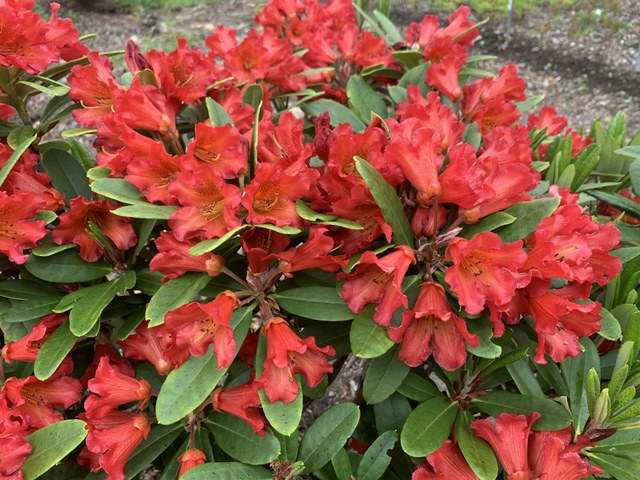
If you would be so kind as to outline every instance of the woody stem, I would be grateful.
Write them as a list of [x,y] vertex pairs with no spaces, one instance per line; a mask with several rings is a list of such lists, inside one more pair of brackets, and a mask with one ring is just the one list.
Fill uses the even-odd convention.
[[189,442],[189,449],[195,449],[195,443],[196,415],[192,412],[188,414],[189,434],[190,435]]
[[223,273],[235,280],[248,290],[251,291],[251,287],[248,285],[246,281],[242,279],[233,272],[226,267],[227,266],[222,266],[220,270]]

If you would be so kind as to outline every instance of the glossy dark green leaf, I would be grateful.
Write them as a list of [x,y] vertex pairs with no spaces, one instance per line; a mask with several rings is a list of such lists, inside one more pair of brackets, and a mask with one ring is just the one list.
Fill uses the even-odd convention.
[[40,296],[44,294],[58,294],[60,293],[55,286],[45,286],[42,284],[34,281],[23,279],[10,279],[6,280],[0,281],[0,297],[17,300],[25,300],[34,298],[36,296]]
[[575,170],[575,174],[571,183],[571,191],[575,192],[583,185],[585,181],[597,165],[598,164],[601,150],[600,146],[596,144],[593,144],[588,146],[580,152],[574,160]]
[[586,192],[591,196],[619,210],[636,219],[640,219],[640,205],[629,199],[618,194],[604,191],[591,190]]
[[515,383],[518,389],[522,394],[535,396],[544,397],[545,395],[536,377],[532,371],[527,357],[525,357],[506,365],[506,367]]
[[363,386],[363,395],[368,404],[374,404],[382,401],[386,399],[397,390],[402,383],[409,372],[410,368],[407,364],[398,359],[398,354],[399,346],[391,349],[383,355],[373,359],[369,365],[365,375]]
[[471,415],[467,412],[459,410],[456,421],[455,427],[458,444],[466,461],[480,480],[495,480],[498,475],[498,462],[491,446],[484,440],[476,436],[469,426],[472,420]]
[[358,480],[376,480],[380,479],[391,462],[391,458],[386,452],[393,448],[398,439],[396,431],[387,431],[378,437],[365,453],[358,467],[357,474]]
[[112,213],[119,216],[143,219],[156,219],[165,220],[169,219],[170,215],[180,207],[148,204],[139,203],[141,204],[129,205],[117,208],[112,211]]
[[237,462],[217,462],[213,463],[207,463],[198,466],[186,472],[179,480],[246,480],[273,480],[273,472],[267,468],[255,466],[247,465]]
[[57,149],[49,149],[42,155],[42,162],[46,172],[50,176],[53,186],[59,191],[64,194],[68,201],[77,197],[81,196],[90,201],[92,194],[83,166],[72,155],[65,151]]
[[423,402],[432,398],[441,397],[442,393],[438,389],[432,381],[410,371],[396,391],[409,399],[415,400],[419,402]]
[[386,329],[373,321],[373,314],[375,309],[373,305],[368,305],[361,313],[356,316],[351,325],[350,334],[350,342],[353,354],[361,358],[374,358],[382,355],[390,349],[395,343],[388,337]]
[[351,75],[347,83],[346,92],[348,101],[351,108],[359,117],[364,123],[369,124],[371,121],[371,114],[374,113],[380,117],[385,119],[388,115],[387,108],[384,101],[381,97],[369,84],[365,79],[358,75]]
[[486,318],[484,319],[473,319],[466,322],[469,332],[478,336],[480,342],[477,347],[473,347],[466,343],[465,346],[467,351],[479,357],[484,358],[491,359],[499,357],[502,352],[502,348],[491,341],[493,337],[493,330],[491,322]]
[[[228,369],[217,369],[217,358],[213,352],[212,344],[207,353],[201,357],[190,356],[188,360],[177,369],[172,371],[167,377],[159,393],[156,405],[156,417],[160,424],[172,424],[182,419],[204,402],[224,375]],[[236,342],[236,354],[239,349],[247,333],[251,320],[252,309],[248,308],[240,308],[233,313],[230,324],[234,329],[234,338]]]
[[414,247],[414,239],[412,230],[405,213],[403,206],[394,189],[382,176],[378,171],[365,160],[356,156],[354,158],[357,170],[363,178],[376,202],[380,207],[385,220],[391,227],[393,231],[393,242],[397,245],[406,245],[412,248]]
[[592,341],[587,338],[579,340],[584,350],[581,354],[576,357],[569,357],[561,365],[561,370],[567,386],[573,419],[574,428],[577,433],[581,433],[584,425],[589,415],[587,398],[586,393],[586,383],[589,370],[593,367],[599,375],[600,373],[600,362],[597,350]]
[[508,225],[500,228],[496,232],[505,243],[512,242],[523,239],[532,233],[539,224],[541,220],[551,215],[556,209],[560,202],[560,197],[551,197],[547,198],[542,198],[524,202],[517,203],[503,212],[517,219]]
[[163,324],[165,316],[167,312],[187,303],[191,301],[206,285],[211,278],[206,274],[198,273],[188,273],[184,275],[170,280],[163,284],[150,300],[146,310],[145,317],[149,322],[149,326],[152,327]]
[[376,429],[380,435],[389,430],[401,431],[408,417],[412,413],[412,408],[408,400],[398,393],[394,393],[384,401],[373,405]]
[[246,224],[235,228],[224,234],[222,237],[203,241],[198,243],[189,250],[190,255],[198,256],[203,254],[214,250],[219,247],[232,238],[237,235],[243,230],[244,230],[250,226]]
[[330,116],[330,123],[332,127],[335,127],[342,123],[349,123],[353,128],[354,132],[358,133],[364,130],[366,126],[353,112],[346,107],[332,100],[324,99],[320,99],[309,103],[302,104],[301,109],[307,114],[313,117],[316,117],[325,112],[328,112]]
[[281,307],[290,313],[303,317],[315,320],[335,322],[353,319],[356,315],[350,309],[338,293],[335,288],[318,286],[319,287],[304,287],[296,288],[272,295]]
[[298,457],[298,461],[304,462],[304,472],[312,472],[320,468],[330,461],[333,456],[342,448],[357,426],[360,415],[358,407],[351,403],[343,403],[332,407],[323,413],[308,429],[301,442]]
[[32,298],[28,300],[22,301],[1,314],[2,320],[9,323],[22,322],[34,319],[38,319],[43,316],[49,314],[61,299],[63,295],[48,293]]
[[46,380],[52,375],[69,353],[79,338],[70,331],[70,322],[67,320],[55,330],[51,336],[47,339],[38,352],[34,367],[34,374],[40,380]]
[[138,446],[127,460],[124,472],[125,476],[125,480],[130,480],[134,478],[146,467],[163,453],[174,441],[183,430],[182,425],[152,425],[148,438]]
[[146,200],[142,197],[139,189],[134,185],[124,179],[118,178],[100,178],[93,181],[90,186],[91,190],[95,193],[123,203],[130,204],[146,203]]
[[617,480],[637,480],[640,476],[640,463],[635,459],[633,460],[610,454],[591,452],[586,452],[587,457],[594,463],[602,468],[609,475]]
[[85,428],[85,422],[76,419],[72,420],[66,420],[49,425],[38,430],[25,437],[25,440],[32,445],[32,451],[20,469],[25,480],[32,480],[38,477],[55,465],[78,446],[84,439],[88,432]]
[[231,125],[235,128],[234,122],[230,117],[224,108],[219,103],[214,100],[210,98],[206,98],[205,101],[209,117],[211,124],[215,127],[223,126],[227,124]]
[[280,453],[280,444],[271,431],[267,431],[263,437],[253,432],[252,428],[245,420],[223,412],[211,415],[206,422],[207,427],[212,431],[216,443],[222,450],[233,458],[246,464],[255,465],[266,464],[277,458]]
[[[15,150],[9,157],[4,164],[0,169],[0,185],[4,183],[8,176],[20,157],[35,140],[37,136],[33,134],[33,130],[32,128],[29,137],[21,138],[20,136],[18,144],[11,146]],[[8,138],[11,138],[11,134],[10,134]]]
[[402,430],[400,439],[403,450],[409,455],[416,457],[424,457],[440,448],[449,435],[457,413],[457,403],[453,402],[446,398],[435,398],[418,405],[408,418]]
[[627,429],[621,429],[617,431],[611,436],[603,440],[598,441],[597,446],[592,450],[602,453],[609,453],[613,449],[622,455],[631,456],[635,456],[640,455],[640,428],[631,428]]
[[607,340],[616,341],[621,337],[622,333],[621,327],[619,321],[609,311],[602,307],[600,313],[602,317],[600,330],[598,333],[599,335]]
[[537,412],[541,414],[541,418],[538,419],[533,426],[533,430],[552,431],[564,428],[571,424],[572,420],[568,411],[561,405],[548,398],[517,394],[515,393],[495,391],[485,396],[475,398],[472,403],[482,411],[487,414],[496,417],[504,412],[520,414],[527,416],[533,412]]
[[86,282],[102,278],[113,271],[113,267],[101,260],[91,263],[86,262],[80,258],[76,250],[67,250],[48,257],[44,257],[30,256],[24,265],[30,273],[39,279],[55,283],[77,283]]
[[339,227],[355,230],[361,230],[364,228],[358,223],[350,220],[344,219],[334,215],[329,215],[320,213],[313,210],[302,201],[296,201],[296,211],[300,217],[313,223],[324,225],[338,226]]
[[296,458],[298,451],[298,435],[297,431],[292,434],[287,436],[283,435],[276,431],[274,431],[274,435],[278,440],[280,444],[280,454],[279,458],[284,461],[294,462]]
[[74,244],[54,245],[46,244],[42,244],[35,248],[30,252],[34,255],[41,257],[48,257],[56,254],[66,250],[72,249],[78,246]]
[[353,472],[350,460],[349,455],[345,449],[340,449],[333,457],[330,464],[337,480],[351,480]]

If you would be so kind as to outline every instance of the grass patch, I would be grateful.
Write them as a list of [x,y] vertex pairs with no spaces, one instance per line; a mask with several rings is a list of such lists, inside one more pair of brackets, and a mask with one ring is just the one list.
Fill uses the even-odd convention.
[[214,3],[219,0],[116,0],[116,3],[120,6],[126,8],[139,8],[144,10],[159,9],[182,7],[190,7],[202,4],[209,4]]

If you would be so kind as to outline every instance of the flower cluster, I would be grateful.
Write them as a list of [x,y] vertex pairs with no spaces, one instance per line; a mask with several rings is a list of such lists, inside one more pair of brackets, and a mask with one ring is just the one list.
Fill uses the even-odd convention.
[[[380,10],[372,13],[346,0],[273,0],[256,13],[257,26],[242,39],[229,27],[218,25],[199,50],[178,39],[175,51],[143,51],[131,40],[123,53],[128,73],[117,79],[109,56],[86,49],[70,21],[57,18],[55,3],[48,23],[33,12],[31,0],[0,1],[0,132],[11,131],[0,142],[0,326],[3,344],[0,374],[0,478],[20,479],[39,460],[38,472],[71,467],[65,457],[77,448],[80,467],[124,480],[153,462],[169,476],[213,475],[220,464],[239,477],[268,474],[267,463],[279,478],[322,471],[327,479],[348,463],[344,443],[358,452],[353,475],[375,477],[367,445],[392,448],[400,429],[400,449],[378,473],[408,478],[405,457],[427,457],[412,473],[413,478],[481,478],[499,461],[508,479],[578,479],[603,471],[584,458],[606,466],[597,445],[640,414],[635,397],[640,371],[640,313],[636,307],[637,232],[627,242],[608,216],[624,208],[635,219],[634,191],[618,195],[609,191],[639,184],[628,164],[621,183],[597,183],[611,162],[598,165],[599,143],[625,142],[621,127],[583,137],[549,106],[528,115],[526,86],[512,63],[493,76],[475,68],[481,59],[470,50],[480,33],[467,6],[455,10],[444,27],[432,14],[409,26],[403,37]],[[362,421],[354,403],[334,406],[309,427],[298,450],[297,431],[307,399],[320,398],[335,375],[353,363],[354,355],[371,360],[363,379]],[[94,156],[79,141],[46,141],[42,138],[66,115],[83,128],[64,134],[93,133]],[[39,92],[54,96],[39,122],[33,122],[25,105]],[[617,358],[600,367],[597,334],[609,340]],[[32,455],[52,437],[61,437],[56,454]],[[590,208],[585,191],[609,205]],[[546,397],[563,397],[566,408]],[[600,374],[610,382],[601,392]],[[541,431],[531,429],[540,417]]]

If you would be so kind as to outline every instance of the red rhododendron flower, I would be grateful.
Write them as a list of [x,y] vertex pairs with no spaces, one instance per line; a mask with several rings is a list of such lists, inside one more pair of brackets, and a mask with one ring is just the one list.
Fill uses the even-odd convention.
[[188,355],[184,355],[182,351],[186,349],[192,356],[203,356],[212,343],[217,357],[217,369],[227,368],[231,363],[235,355],[236,342],[233,336],[233,329],[228,325],[234,309],[238,306],[239,302],[233,293],[227,290],[221,293],[211,302],[204,304],[192,302],[177,308],[167,313],[165,317],[165,326],[174,331],[172,337],[174,346],[166,353],[166,357],[179,364],[183,363]]
[[127,250],[136,245],[137,238],[128,218],[115,215],[109,212],[118,207],[107,201],[90,201],[80,196],[70,201],[70,210],[60,215],[60,224],[52,231],[52,238],[57,244],[76,243],[80,248],[80,257],[87,262],[95,262],[104,254],[104,250],[87,232],[90,222],[96,225],[105,236],[113,242],[118,250]]
[[256,381],[265,391],[267,396],[271,402],[282,401],[287,404],[294,401],[298,394],[298,384],[294,377],[295,373],[304,375],[308,386],[312,388],[320,383],[325,373],[331,373],[333,368],[328,362],[325,355],[335,355],[334,347],[328,346],[321,348],[317,346],[313,337],[301,339],[291,330],[286,321],[277,317],[269,320],[262,330],[262,334],[267,337],[267,353],[262,377]]
[[272,260],[288,246],[290,241],[288,236],[268,229],[253,227],[242,234],[240,242],[249,264],[249,270],[253,275],[258,276],[264,273],[269,267]]
[[50,3],[51,15],[48,25],[48,30],[45,35],[45,41],[54,45],[58,48],[61,58],[66,61],[77,59],[88,54],[90,50],[79,41],[79,33],[77,29],[73,28],[73,24],[72,20],[68,18],[64,19],[57,18],[57,12],[61,6],[57,3]]
[[459,73],[462,66],[464,65],[465,59],[455,55],[448,54],[444,56],[441,62],[431,64],[428,69],[427,73],[426,82],[432,87],[441,92],[444,96],[453,101],[459,100],[462,96],[463,92],[459,85]]
[[225,183],[213,166],[206,164],[197,166],[192,172],[179,172],[175,180],[169,186],[169,192],[175,196],[183,207],[172,213],[169,219],[169,225],[172,229],[176,239],[181,241],[198,236],[209,239],[222,236],[228,231],[241,225],[237,215],[241,197],[240,189],[234,185]]
[[111,365],[117,368],[119,372],[129,377],[134,377],[136,373],[130,362],[115,351],[110,342],[106,339],[102,339],[98,338],[94,344],[94,352],[93,361],[88,365],[80,379],[81,384],[86,388],[90,379],[94,378],[100,362],[103,357],[107,357]]
[[[529,275],[518,272],[518,268],[522,266],[526,259],[526,253],[522,247],[522,241],[504,244],[496,233],[489,232],[483,232],[468,240],[458,237],[452,239],[445,253],[447,260],[453,261],[454,265],[447,269],[445,275],[445,281],[451,286],[451,290],[457,294],[460,305],[464,306],[468,313],[475,314],[482,312],[484,306],[489,304],[501,312],[507,309],[516,289],[525,286],[529,280]],[[496,327],[496,335],[500,336],[503,331],[498,323]]]
[[165,358],[164,355],[166,348],[162,346],[160,340],[151,330],[148,326],[149,322],[143,321],[136,329],[133,333],[123,340],[118,340],[118,344],[121,346],[123,354],[126,358],[139,361],[149,361],[156,369],[159,374],[164,375],[168,374],[171,370],[172,366],[170,361]]
[[540,416],[536,411],[528,416],[504,413],[493,419],[474,420],[471,425],[477,436],[487,441],[492,447],[499,459],[509,480],[578,480],[601,472],[600,467],[590,467],[588,461],[580,457],[578,453],[581,448],[595,445],[583,437],[575,444],[571,444],[572,431],[571,427],[556,432],[532,432],[531,427]]
[[543,106],[540,110],[538,115],[534,114],[530,114],[527,121],[527,128],[530,130],[534,128],[540,130],[547,129],[545,133],[549,136],[557,135],[568,126],[568,122],[565,117],[557,115],[557,111],[554,107],[548,106]]
[[255,433],[263,437],[265,436],[264,426],[267,421],[261,410],[261,402],[257,391],[262,387],[255,381],[255,371],[250,371],[250,380],[243,384],[227,388],[217,388],[212,394],[212,404],[214,409],[218,412],[224,411],[244,420],[250,425]]
[[230,179],[236,178],[241,173],[246,173],[248,156],[248,143],[238,130],[229,125],[215,127],[198,122],[195,126],[195,138],[187,147],[187,157],[196,164],[203,163],[210,164],[221,178]]
[[371,251],[364,252],[354,273],[349,274],[339,273],[337,279],[346,279],[341,294],[343,299],[354,313],[361,313],[367,304],[377,304],[373,320],[380,325],[389,326],[392,314],[400,306],[408,307],[407,297],[402,293],[402,281],[410,265],[416,261],[413,252],[408,246],[397,246],[393,252],[380,259]]
[[160,271],[164,276],[163,281],[176,278],[183,275],[188,272],[203,272],[213,277],[219,275],[221,269],[225,262],[223,257],[209,252],[196,256],[190,254],[189,249],[198,243],[194,240],[186,240],[181,242],[177,240],[172,232],[161,232],[160,236],[155,242],[159,252],[152,258],[149,264],[150,270],[153,272]]
[[[24,439],[28,432],[24,430],[15,422],[6,419],[0,422],[0,478],[12,480],[22,480],[23,476],[20,470],[25,461],[32,451],[32,445]],[[0,397],[0,410],[7,407],[2,397]]]
[[97,395],[89,395],[83,404],[88,418],[104,418],[113,410],[119,406],[136,401],[140,401],[138,409],[142,409],[151,396],[151,386],[145,379],[137,380],[120,372],[119,368],[110,364],[109,358],[105,356],[100,359],[97,370],[93,379],[89,380],[88,385],[89,391]]
[[86,438],[86,448],[95,454],[100,454],[98,462],[100,467],[108,474],[110,480],[125,480],[124,469],[128,458],[138,445],[149,435],[150,425],[146,416],[142,413],[124,412],[114,410],[106,418],[90,418],[83,414],[78,417],[86,421],[89,432]]
[[34,363],[38,353],[44,343],[59,326],[67,320],[68,314],[60,314],[52,313],[41,318],[41,320],[33,326],[31,332],[16,341],[7,341],[2,349],[2,356],[6,362],[10,364],[14,361],[28,362]]
[[309,237],[306,242],[299,246],[280,253],[276,255],[279,260],[278,267],[286,276],[291,277],[293,272],[315,268],[319,268],[325,271],[334,272],[347,265],[348,261],[345,255],[330,255],[330,253],[335,247],[334,240],[324,234],[328,232],[327,227],[311,226],[309,232]]
[[180,464],[180,470],[177,478],[181,478],[184,473],[197,466],[205,463],[207,459],[205,454],[200,450],[194,448],[186,450],[178,459],[178,463]]
[[32,193],[16,193],[8,195],[0,190],[0,253],[6,254],[11,262],[22,264],[27,260],[28,256],[23,250],[35,247],[38,241],[46,235],[45,222],[41,220],[31,220],[39,210],[44,209],[45,203],[41,197]]
[[265,162],[279,164],[284,167],[299,160],[306,161],[312,156],[312,144],[305,144],[303,132],[304,121],[298,118],[291,112],[286,112],[282,113],[278,120],[278,125],[276,126],[269,120],[264,119],[260,122],[258,132],[258,158],[260,162]]
[[412,475],[411,480],[424,480],[429,479],[452,480],[479,480],[479,478],[473,471],[463,456],[458,444],[454,444],[451,440],[446,440],[444,444],[435,452],[426,457],[427,461],[417,465]]
[[425,361],[433,352],[435,361],[443,368],[450,371],[455,370],[463,365],[467,357],[465,342],[474,347],[479,345],[478,337],[469,333],[464,320],[454,314],[446,298],[444,288],[439,284],[431,282],[425,282],[420,287],[420,292],[413,309],[404,313],[402,324],[398,327],[393,327],[388,330],[389,337],[396,343],[402,342],[398,358],[413,367],[417,367]]

